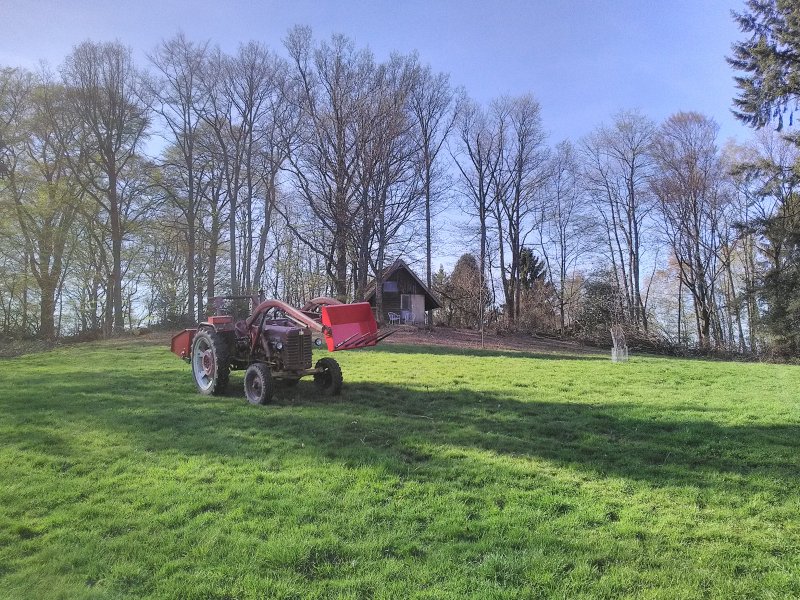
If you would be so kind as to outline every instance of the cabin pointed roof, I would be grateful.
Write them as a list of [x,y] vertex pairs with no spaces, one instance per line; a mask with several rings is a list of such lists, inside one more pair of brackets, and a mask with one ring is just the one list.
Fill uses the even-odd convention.
[[[400,270],[404,271],[413,278],[423,291],[425,298],[425,306],[426,310],[432,310],[441,306],[440,302],[428,287],[402,259],[398,258],[388,267],[383,270],[382,281],[388,281]],[[375,281],[373,280],[368,286],[364,295],[364,301],[370,302],[374,299],[376,291]]]

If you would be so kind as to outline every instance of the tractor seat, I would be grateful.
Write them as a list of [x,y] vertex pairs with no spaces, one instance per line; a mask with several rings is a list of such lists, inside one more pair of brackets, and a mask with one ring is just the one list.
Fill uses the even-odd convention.
[[249,329],[245,320],[240,320],[235,323],[235,330],[237,337],[248,337],[248,329]]

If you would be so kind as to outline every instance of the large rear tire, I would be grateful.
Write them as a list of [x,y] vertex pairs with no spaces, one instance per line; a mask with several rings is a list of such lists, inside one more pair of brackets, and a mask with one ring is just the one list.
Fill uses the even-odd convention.
[[314,382],[318,390],[327,396],[335,396],[340,394],[343,383],[343,378],[340,366],[335,359],[326,357],[318,360],[315,366],[319,371],[313,376]]
[[273,393],[273,382],[268,364],[257,362],[250,365],[245,372],[244,383],[244,389],[247,400],[252,404],[261,405],[266,404],[272,399]]
[[221,395],[225,393],[229,379],[229,348],[224,338],[211,329],[202,329],[196,333],[192,345],[191,361],[194,380],[199,393],[203,395]]

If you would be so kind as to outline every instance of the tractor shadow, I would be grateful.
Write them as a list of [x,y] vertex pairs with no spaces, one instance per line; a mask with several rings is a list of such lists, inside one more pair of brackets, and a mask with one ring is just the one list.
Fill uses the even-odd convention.
[[[190,383],[173,381],[174,373],[156,373],[132,383],[127,377],[111,373],[101,381],[87,381],[78,374],[64,374],[58,403],[45,393],[45,383],[30,382],[21,400],[0,399],[5,418],[34,434],[38,426],[58,427],[60,422],[78,422],[129,440],[147,451],[222,457],[234,460],[270,457],[280,462],[300,452],[355,467],[369,463],[401,476],[429,482],[459,473],[477,486],[488,478],[531,471],[530,461],[546,461],[596,477],[620,477],[656,486],[673,485],[758,491],[764,485],[780,491],[800,485],[800,425],[723,424],[708,420],[671,420],[640,403],[599,405],[545,401],[461,388],[430,391],[398,385],[350,383],[339,398],[320,399],[311,381],[302,381],[295,387],[277,385],[275,401],[267,406],[249,406],[241,391],[241,376],[233,376],[227,397],[198,397]],[[498,462],[498,456],[515,459]],[[31,415],[42,414],[40,422]]]

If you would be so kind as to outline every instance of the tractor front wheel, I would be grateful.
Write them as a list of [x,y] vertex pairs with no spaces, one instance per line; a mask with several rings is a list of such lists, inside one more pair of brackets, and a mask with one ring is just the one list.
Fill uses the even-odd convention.
[[228,346],[224,338],[213,330],[207,329],[202,329],[195,335],[192,345],[191,362],[194,379],[199,393],[205,395],[221,395],[225,392],[229,378],[229,353]]
[[340,366],[335,359],[326,357],[318,360],[315,366],[318,371],[313,377],[316,387],[324,394],[330,396],[337,396],[341,391],[343,383],[343,378]]
[[245,372],[244,383],[244,389],[246,397],[251,404],[256,404],[260,405],[267,404],[271,399],[273,395],[273,383],[270,370],[267,364],[259,362],[250,365]]

